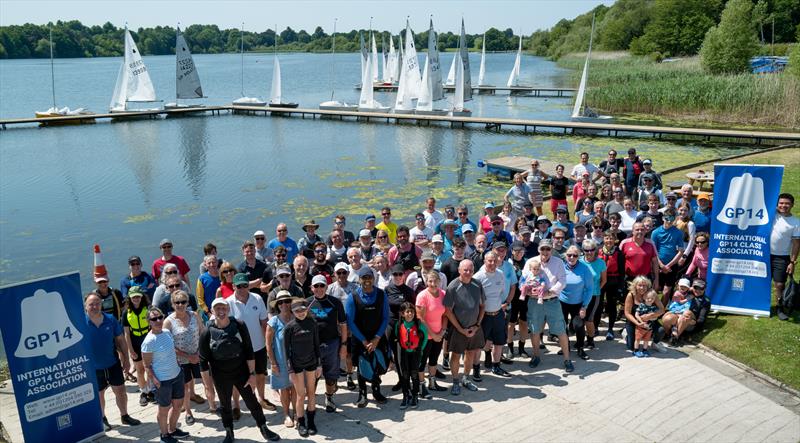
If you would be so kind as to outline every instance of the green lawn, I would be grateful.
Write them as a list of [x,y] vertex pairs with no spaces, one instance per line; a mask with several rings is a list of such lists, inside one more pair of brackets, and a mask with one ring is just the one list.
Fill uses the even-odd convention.
[[[720,314],[709,318],[703,331],[694,334],[694,338],[703,344],[776,379],[796,389],[800,389],[800,313],[795,313],[789,321],[779,321],[773,308],[773,317],[756,319],[746,316]],[[731,161],[731,163],[750,164],[782,164],[786,166],[784,173],[781,191],[790,193],[800,200],[800,152],[795,148],[749,156]],[[685,170],[664,176],[664,182],[685,180]],[[713,170],[713,164],[706,164],[695,169]],[[800,212],[800,205],[796,205],[793,212],[796,216]],[[776,296],[773,292],[773,307]]]

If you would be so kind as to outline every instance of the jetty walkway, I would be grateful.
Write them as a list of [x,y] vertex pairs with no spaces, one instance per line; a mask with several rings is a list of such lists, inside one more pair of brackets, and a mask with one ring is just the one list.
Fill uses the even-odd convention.
[[[553,97],[573,97],[577,90],[573,88],[558,88],[530,86],[513,86],[509,87],[503,86],[498,86],[482,85],[472,87],[473,92],[482,95],[494,95],[498,92],[506,92],[510,95],[529,97],[538,97],[542,98]],[[379,83],[373,84],[373,91],[388,92],[397,92],[399,86]],[[443,90],[447,92],[454,92],[455,86],[449,85],[444,85]],[[361,85],[355,85],[356,90],[361,90]]]

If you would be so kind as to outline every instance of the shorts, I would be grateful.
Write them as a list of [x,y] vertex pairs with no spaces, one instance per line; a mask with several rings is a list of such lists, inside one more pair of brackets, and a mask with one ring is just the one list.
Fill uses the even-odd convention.
[[505,320],[505,314],[503,310],[499,310],[495,315],[484,314],[481,324],[481,328],[483,332],[484,339],[491,342],[494,345],[503,345],[506,343],[507,331],[507,326]]
[[98,384],[98,389],[101,391],[105,389],[109,386],[120,386],[124,385],[124,378],[121,364],[118,359],[115,364],[108,368],[104,369],[96,370],[96,376]]
[[551,212],[555,215],[557,209],[559,205],[563,205],[568,207],[567,200],[565,199],[554,199],[550,198],[550,204]]
[[171,380],[160,381],[160,386],[156,391],[155,395],[157,403],[160,407],[166,407],[170,406],[173,400],[183,399],[185,394],[183,378],[183,374],[180,374]]
[[788,275],[786,271],[788,266],[790,257],[781,255],[770,255],[770,262],[771,266],[772,278],[773,282],[778,283],[786,283],[788,279]]
[[546,300],[540,305],[537,298],[532,297],[528,299],[528,315],[527,313],[529,331],[534,334],[542,333],[544,328],[544,324],[548,323],[549,333],[553,335],[559,335],[567,333],[560,303],[557,296]]
[[475,334],[471,337],[467,337],[455,329],[452,330],[450,339],[448,340],[448,351],[456,354],[462,354],[467,351],[482,349],[485,343],[482,327],[478,327]]
[[184,383],[188,383],[193,381],[195,379],[201,379],[200,372],[200,367],[199,363],[196,364],[188,363],[186,364],[181,364],[180,366],[182,370]]
[[255,374],[267,374],[267,364],[268,358],[267,354],[266,347],[265,347],[260,350],[254,352],[255,368]]
[[678,279],[678,273],[677,269],[674,269],[667,273],[659,271],[659,282],[661,286],[665,286],[674,287]]
[[320,354],[321,358],[322,374],[327,384],[331,384],[336,383],[339,377],[340,365],[340,339],[336,339],[329,342],[320,344]]
[[518,321],[527,322],[528,304],[528,300],[519,300],[518,295],[515,295],[511,303],[511,307],[508,320],[509,323],[516,324]]
[[297,366],[293,363],[290,363],[292,370],[292,372],[296,374],[300,374],[304,372],[305,371],[311,372],[316,371],[316,369],[320,366],[315,362],[310,364]]
[[637,342],[641,341],[645,342],[649,342],[652,338],[652,330],[649,328],[645,329],[637,327],[635,331],[635,338]]
[[133,359],[133,362],[138,362],[142,361],[141,346],[144,340],[145,336],[136,336],[131,333],[131,343],[133,350],[136,354],[137,358]]

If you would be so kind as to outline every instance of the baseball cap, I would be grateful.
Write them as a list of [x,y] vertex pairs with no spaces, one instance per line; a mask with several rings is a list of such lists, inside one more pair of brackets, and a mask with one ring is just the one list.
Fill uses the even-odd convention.
[[507,248],[508,246],[506,242],[502,240],[499,240],[492,243],[492,249]]
[[540,249],[543,247],[547,247],[552,248],[553,246],[552,241],[549,239],[544,239],[540,240],[538,248]]
[[290,271],[289,267],[284,265],[285,266],[279,266],[276,270],[276,276],[283,275],[291,274],[291,269]]
[[234,276],[233,280],[234,286],[237,286],[241,284],[249,284],[249,281],[248,274],[244,273],[238,273]]
[[500,221],[498,222],[503,222],[502,218],[497,215],[494,215],[490,217],[490,222],[493,223]]
[[312,286],[320,283],[328,285],[327,284],[327,280],[325,276],[320,274],[317,275],[312,278]]
[[431,251],[427,251],[423,253],[420,260],[422,261],[431,260],[435,260],[435,258],[432,252]]
[[519,235],[531,234],[531,232],[528,226],[523,226],[518,229]]
[[219,305],[223,305],[228,306],[228,304],[225,300],[224,298],[220,297],[214,299],[211,305],[212,309],[216,306]]
[[141,297],[144,295],[140,286],[132,286],[128,291],[128,296],[129,298],[136,297]]
[[566,213],[567,211],[567,206],[562,204],[561,204],[557,206],[557,210],[556,211],[557,213],[562,212]]
[[485,206],[484,204],[484,209],[488,209],[493,208],[495,207],[493,203],[491,202],[486,202]]
[[359,237],[367,237],[371,236],[371,234],[370,230],[364,229],[363,229],[359,231]]
[[347,264],[343,262],[340,262],[336,264],[334,268],[334,272],[336,272],[340,270],[344,270],[349,272],[349,268]]
[[173,244],[172,241],[167,238],[165,238],[161,240],[159,244],[159,247],[162,247],[167,244]]
[[376,220],[376,216],[373,214],[369,214],[365,216],[365,221],[369,221],[372,220],[372,221]]
[[692,284],[693,287],[705,288],[706,287],[706,283],[704,280],[700,279],[695,279]]
[[102,275],[94,278],[95,283],[99,282],[104,281],[108,282],[109,280],[108,276],[106,275]]
[[515,241],[512,245],[512,249],[513,251],[524,250],[525,248],[522,242],[520,241]]
[[650,159],[645,159],[643,162],[643,164],[652,164],[652,160]]
[[264,231],[262,230],[258,230],[254,232],[253,237],[263,236],[265,237],[266,235]]
[[541,215],[537,217],[536,222],[537,226],[540,223],[544,222],[548,224],[548,225],[552,225],[552,223],[548,218],[548,217],[544,215]]
[[705,192],[702,192],[697,195],[697,200],[705,199],[706,200],[710,201],[710,197],[709,194]]
[[298,300],[300,301],[296,301],[291,304],[291,309],[293,312],[298,311],[304,311],[306,310],[308,306],[305,300]]
[[687,287],[687,288],[691,287],[691,283],[689,279],[685,278],[683,278],[678,281],[678,286]]
[[464,224],[461,228],[462,234],[466,232],[474,232],[474,231],[473,227],[469,224]]
[[433,235],[433,236],[431,241],[434,243],[444,243],[444,241],[442,235],[438,234]]
[[393,274],[396,273],[405,273],[405,269],[404,269],[403,265],[402,265],[398,263],[393,266],[392,265],[391,271]]

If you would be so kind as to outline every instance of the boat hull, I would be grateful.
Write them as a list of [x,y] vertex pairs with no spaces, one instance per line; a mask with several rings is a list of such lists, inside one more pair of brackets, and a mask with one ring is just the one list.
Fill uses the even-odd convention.
[[367,113],[387,113],[391,112],[391,108],[389,107],[378,107],[374,108],[370,107],[360,107],[360,105],[357,109],[358,112]]
[[420,115],[441,116],[445,116],[449,114],[449,111],[444,109],[435,109],[433,110],[415,110],[415,114]]
[[329,104],[321,103],[319,106],[320,111],[321,110],[347,111],[358,111],[358,105],[349,105],[338,103],[340,104]]
[[[600,115],[596,117],[571,117],[570,121],[580,123],[608,123],[614,120],[612,116]],[[573,128],[573,133],[579,134],[592,135],[596,135],[601,133],[606,130],[598,129]]]
[[274,108],[285,108],[291,109],[296,108],[300,105],[296,103],[270,103],[267,107]]
[[[38,122],[40,126],[67,126],[87,124],[95,124],[96,122],[91,113],[87,114],[80,114],[74,115],[43,112],[35,112],[35,118],[43,120]],[[73,119],[48,121],[48,120],[57,117],[76,117]]]
[[412,114],[416,113],[414,109],[394,109],[393,112],[395,114],[400,114],[405,115]]
[[473,113],[469,110],[463,110],[461,111],[452,111],[451,110],[450,115],[456,117],[470,117]]

